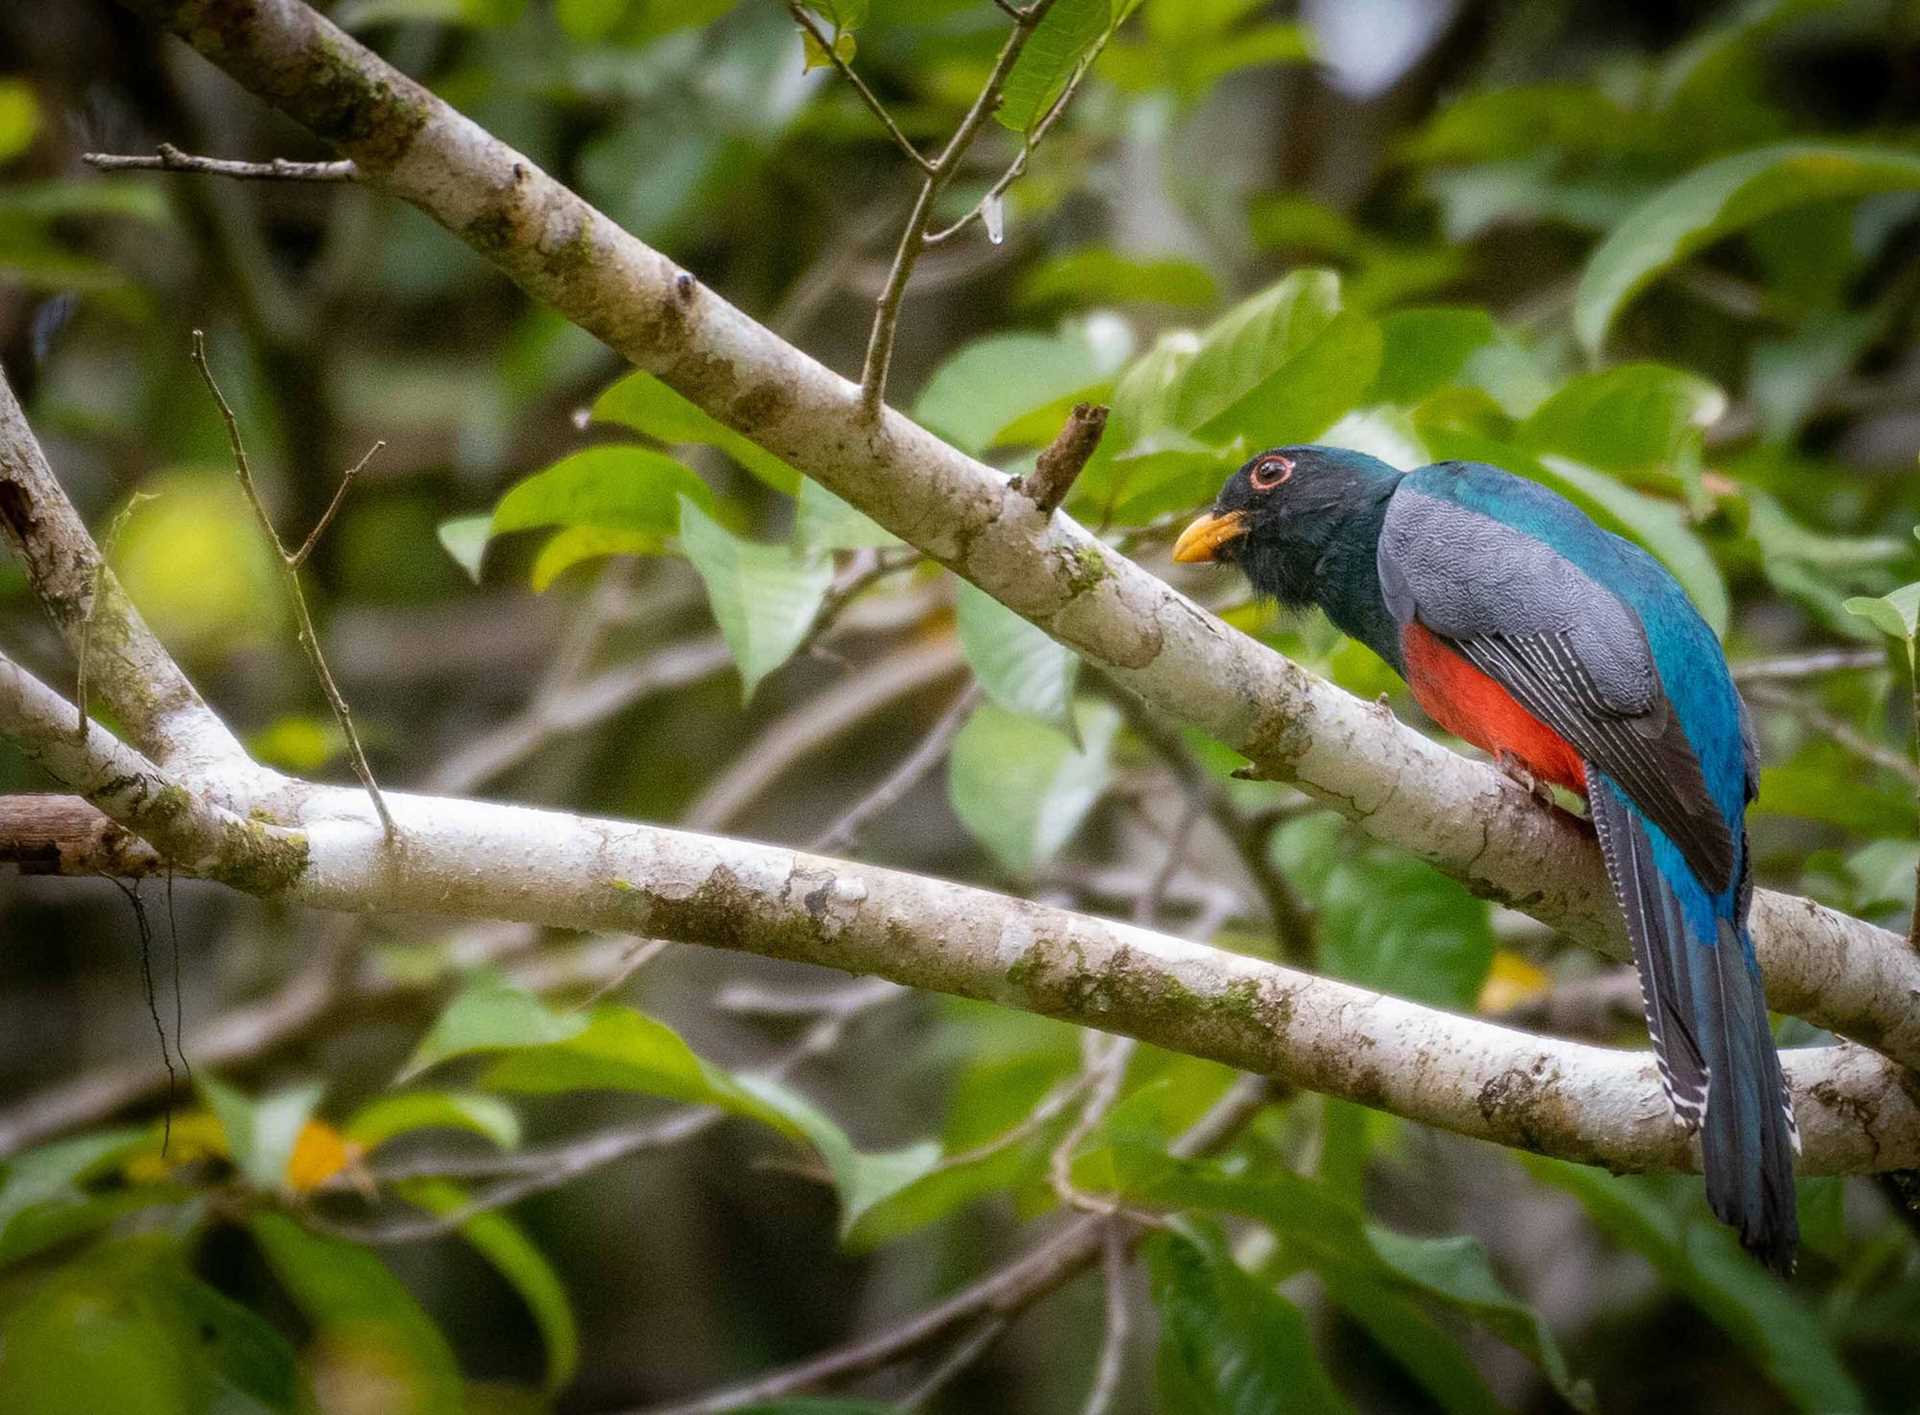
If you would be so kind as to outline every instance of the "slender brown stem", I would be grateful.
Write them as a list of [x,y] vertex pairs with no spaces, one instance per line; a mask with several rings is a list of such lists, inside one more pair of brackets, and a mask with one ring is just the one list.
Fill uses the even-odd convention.
[[901,130],[877,96],[840,54],[834,43],[827,38],[815,20],[798,0],[787,0],[788,11],[841,76],[851,85],[900,150],[923,172],[932,172],[933,164]]
[[291,567],[297,570],[309,557],[340,509],[355,478],[385,445],[384,439],[375,442],[356,464],[346,470],[333,497],[301,546],[288,558]]
[[293,180],[319,182],[352,182],[358,179],[357,167],[350,161],[296,162],[278,158],[265,162],[236,161],[189,154],[168,143],[160,143],[154,155],[130,155],[99,153],[83,153],[82,161],[101,171],[153,170],[205,174],[245,180]]
[[813,853],[840,853],[855,844],[868,825],[898,802],[943,759],[952,741],[983,696],[976,683],[964,689],[918,745],[887,777],[806,847]]
[[[299,580],[299,558],[286,551],[253,478],[237,419],[220,389],[207,361],[204,332],[196,328],[192,333],[191,359],[217,406],[227,432],[237,474],[251,508],[277,559],[297,621],[298,637],[340,727],[353,770],[367,792],[389,842],[396,838],[396,826],[371,770],[345,700],[327,664]],[[316,531],[323,529],[335,509],[331,505]],[[301,555],[311,548],[311,536]]]
[[1097,448],[1108,420],[1109,410],[1105,405],[1078,403],[1051,444],[1040,453],[1033,473],[1015,482],[1043,511],[1051,512],[1063,503],[1073,484]]
[[877,420],[885,398],[901,302],[917,261],[927,246],[926,235],[937,198],[956,171],[983,124],[1000,103],[1006,78],[1053,0],[1038,0],[1015,14],[1015,26],[1005,42],[985,83],[943,151],[930,165],[895,252],[886,283],[878,299],[861,375],[861,410],[869,421]]

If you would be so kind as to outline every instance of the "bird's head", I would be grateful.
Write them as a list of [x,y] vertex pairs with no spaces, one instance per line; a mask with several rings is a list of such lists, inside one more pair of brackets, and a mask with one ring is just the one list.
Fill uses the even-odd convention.
[[[1327,587],[1319,582],[1327,552],[1357,531],[1377,539],[1379,513],[1403,473],[1365,453],[1313,444],[1273,448],[1251,457],[1225,484],[1211,509],[1186,528],[1173,547],[1172,558],[1181,563],[1231,562],[1239,566],[1256,589],[1293,608],[1324,600]],[[1371,570],[1371,542],[1365,548],[1366,569]]]

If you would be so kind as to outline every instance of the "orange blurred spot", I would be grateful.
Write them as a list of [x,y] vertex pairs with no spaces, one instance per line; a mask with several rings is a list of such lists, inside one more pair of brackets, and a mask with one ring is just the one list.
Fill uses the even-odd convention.
[[362,1147],[346,1138],[335,1128],[322,1121],[309,1119],[297,1137],[288,1164],[285,1179],[287,1187],[297,1193],[310,1192],[357,1163],[363,1155]]

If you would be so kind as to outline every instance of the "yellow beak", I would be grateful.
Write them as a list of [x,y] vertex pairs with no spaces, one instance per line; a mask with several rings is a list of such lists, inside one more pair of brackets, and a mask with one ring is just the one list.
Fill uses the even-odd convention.
[[1217,561],[1222,548],[1246,533],[1246,512],[1234,511],[1223,515],[1203,514],[1182,532],[1172,549],[1172,559],[1179,563],[1205,563]]

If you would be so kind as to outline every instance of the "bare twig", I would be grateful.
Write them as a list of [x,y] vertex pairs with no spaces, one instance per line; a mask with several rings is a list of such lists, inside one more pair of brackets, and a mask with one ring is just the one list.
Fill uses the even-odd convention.
[[658,957],[670,946],[670,941],[659,939],[642,939],[630,944],[625,958],[617,971],[577,1004],[573,1011],[582,1012],[589,1010],[624,985],[637,973]]
[[128,155],[101,153],[84,153],[81,161],[100,171],[152,170],[203,174],[246,180],[293,180],[319,182],[352,182],[358,179],[357,167],[350,161],[295,162],[278,157],[266,162],[237,161],[189,154],[168,143],[159,143],[154,155]]
[[[299,565],[339,504],[338,494],[298,555],[288,553],[255,484],[236,417],[220,389],[206,357],[204,332],[196,328],[192,333],[191,359],[215,402],[224,423],[240,484],[278,561],[298,625],[298,637],[343,734],[352,768],[369,796],[389,842],[396,837],[396,826],[371,770],[345,700],[327,664],[299,580]],[[358,465],[346,475],[349,482]]]
[[1751,701],[1788,711],[1848,751],[1876,766],[1900,776],[1910,784],[1920,789],[1920,766],[1911,758],[1885,746],[1856,729],[1844,719],[1820,706],[1764,681],[1744,684],[1744,692]]
[[886,283],[877,301],[860,382],[861,410],[869,421],[877,420],[884,403],[901,301],[916,264],[928,244],[926,236],[936,202],[980,130],[1000,102],[1007,75],[1054,0],[1037,0],[1014,14],[1015,23],[985,83],[944,149],[930,164],[898,244]]
[[964,689],[916,747],[899,765],[807,847],[819,853],[837,853],[855,845],[865,829],[911,791],[944,757],[955,736],[982,699],[982,692],[976,683]]
[[1107,1415],[1117,1394],[1124,1372],[1131,1322],[1127,1285],[1131,1245],[1127,1228],[1122,1222],[1112,1222],[1106,1227],[1102,1252],[1105,1289],[1105,1332],[1094,1379],[1081,1415]]
[[1881,668],[1886,665],[1886,655],[1878,649],[1824,649],[1803,653],[1739,662],[1732,665],[1733,677],[1742,685],[1761,682],[1812,677],[1839,671]]
[[290,568],[297,570],[307,560],[335,517],[355,479],[375,455],[385,447],[385,440],[376,440],[359,461],[345,471],[333,497],[298,550],[287,557]]
[[1010,1323],[1008,1318],[996,1315],[988,1318],[977,1326],[910,1391],[896,1402],[899,1410],[909,1412],[917,1410],[987,1351],[1002,1335]]
[[795,21],[843,78],[851,85],[900,150],[923,172],[930,173],[934,164],[925,157],[897,125],[880,100],[842,56],[833,42],[827,38],[814,19],[797,0],[787,0],[787,8]]
[[1051,444],[1039,454],[1034,472],[1014,482],[1042,511],[1051,512],[1064,502],[1074,482],[1096,450],[1107,423],[1109,409],[1104,405],[1081,403],[1076,405]]
[[[648,1415],[707,1415],[771,1400],[889,1367],[939,1342],[949,1331],[990,1315],[1010,1320],[1081,1273],[1102,1255],[1110,1219],[1082,1216],[1012,1261],[949,1298],[882,1331],[739,1386],[689,1402],[656,1409]],[[1226,1143],[1277,1095],[1265,1078],[1244,1077],[1168,1149],[1178,1158],[1197,1158]],[[1145,1231],[1141,1226],[1128,1224],[1133,1237]]]

